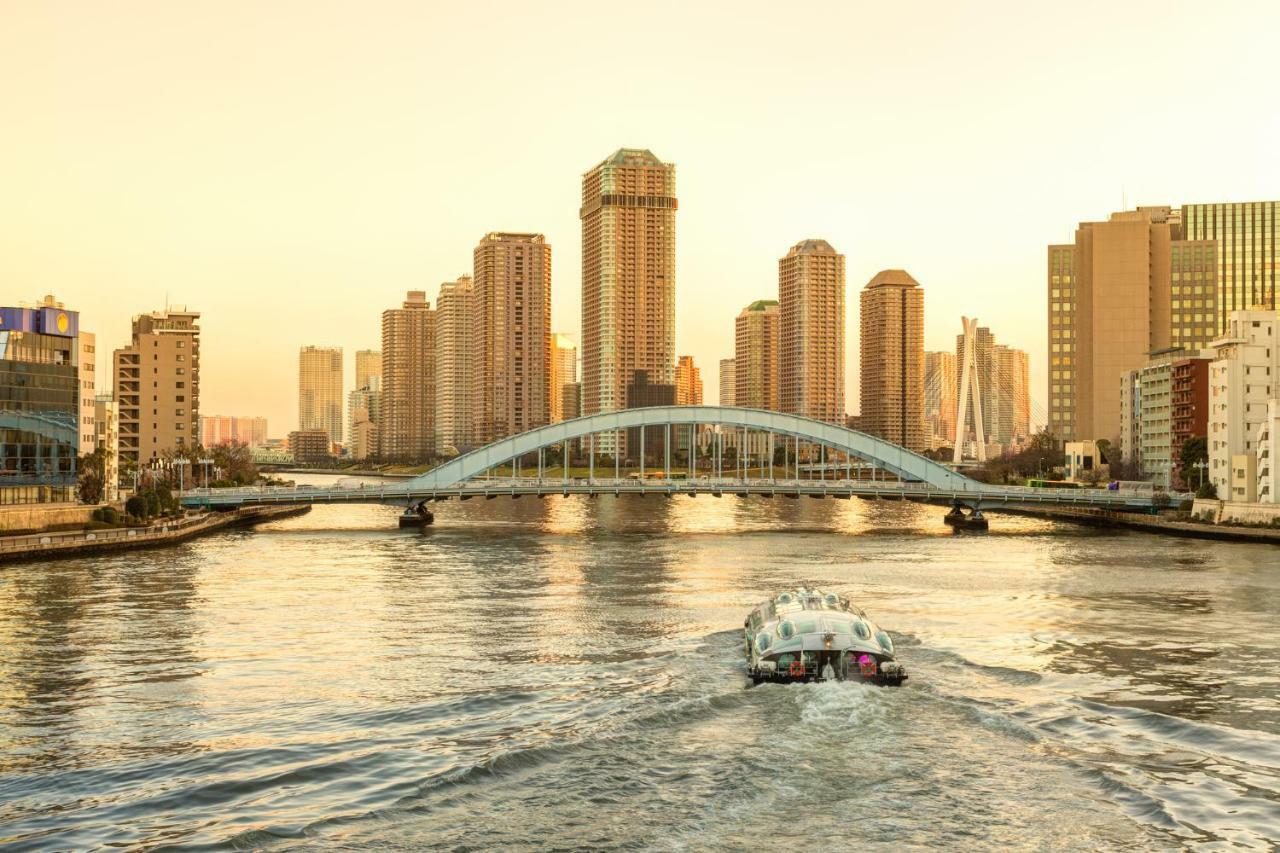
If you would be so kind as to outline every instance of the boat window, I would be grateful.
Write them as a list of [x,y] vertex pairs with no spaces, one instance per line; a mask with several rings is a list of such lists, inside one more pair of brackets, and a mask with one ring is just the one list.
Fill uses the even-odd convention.
[[779,594],[775,600],[778,604],[790,604],[793,600],[793,596],[789,593],[783,593]]
[[755,642],[757,651],[761,653],[765,652],[770,647],[771,641],[768,632],[761,631],[756,636]]
[[865,622],[859,619],[852,620],[853,630],[859,638],[865,640],[870,637],[870,631]]
[[829,593],[824,596],[824,604],[831,609],[838,609],[839,603],[840,603],[839,598],[835,593]]
[[777,632],[780,637],[785,640],[789,640],[795,636],[795,626],[790,620],[782,620],[777,627]]
[[893,645],[891,640],[887,634],[882,630],[876,632],[876,640],[884,651],[889,652],[893,652]]

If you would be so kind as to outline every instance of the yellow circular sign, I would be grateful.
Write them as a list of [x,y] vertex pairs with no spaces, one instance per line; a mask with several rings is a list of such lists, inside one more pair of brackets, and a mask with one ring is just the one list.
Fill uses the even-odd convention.
[[57,317],[56,323],[58,331],[65,334],[68,330],[69,326],[69,319],[67,313],[59,313]]

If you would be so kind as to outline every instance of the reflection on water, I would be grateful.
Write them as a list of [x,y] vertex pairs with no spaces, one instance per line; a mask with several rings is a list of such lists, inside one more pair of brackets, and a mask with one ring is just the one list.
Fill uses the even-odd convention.
[[[162,550],[0,569],[0,841],[19,849],[171,844],[298,847],[754,847],[779,831],[893,846],[1071,847],[1270,846],[1280,833],[1280,575],[1273,549],[1091,530],[1028,518],[994,516],[992,536],[952,536],[938,509],[900,502],[628,497],[475,500],[436,505],[437,524],[423,533],[396,529],[396,507],[318,507],[308,515]],[[836,684],[745,689],[738,630],[748,609],[778,588],[802,583],[849,593],[893,633],[914,678],[900,691]]]

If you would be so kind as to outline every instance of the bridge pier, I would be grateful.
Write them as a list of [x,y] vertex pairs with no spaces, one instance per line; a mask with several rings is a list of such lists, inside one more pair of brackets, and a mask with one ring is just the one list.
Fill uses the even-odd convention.
[[416,527],[420,528],[434,524],[434,515],[426,506],[426,501],[422,501],[415,504],[409,504],[399,519],[399,527],[404,528]]

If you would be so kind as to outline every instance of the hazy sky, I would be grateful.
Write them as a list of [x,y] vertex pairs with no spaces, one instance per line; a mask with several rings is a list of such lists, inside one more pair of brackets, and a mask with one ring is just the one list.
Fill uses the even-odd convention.
[[926,289],[926,347],[951,349],[961,314],[977,315],[1004,342],[1030,350],[1035,400],[1044,402],[1045,245],[1069,240],[1076,221],[1103,218],[1121,205],[1272,199],[1280,196],[1279,6],[1273,2],[699,3],[172,2],[73,3],[0,0],[0,302],[32,301],[49,291],[77,310],[105,352],[128,341],[130,315],[174,303],[203,311],[203,413],[266,415],[274,437],[296,424],[297,349],[304,344],[344,346],[350,382],[354,349],[380,346],[380,312],[412,289],[428,290],[471,269],[471,250],[487,230],[540,231],[553,246],[553,329],[580,336],[580,175],[620,146],[644,147],[677,165],[677,347],[701,364],[709,402],[715,400],[717,361],[732,354],[732,318],[749,300],[776,296],[776,259],[801,238],[824,237],[848,257],[848,404],[857,404],[858,291],[881,268],[905,267]]

